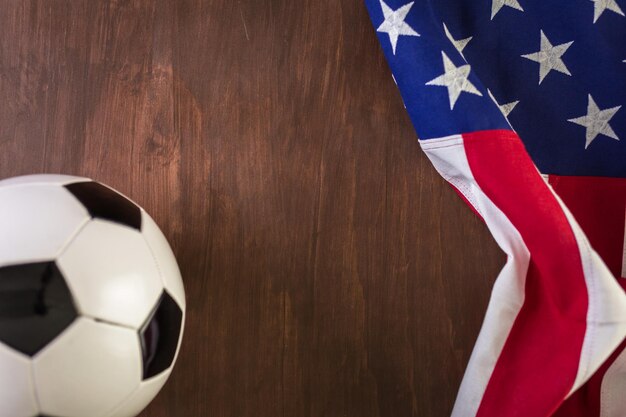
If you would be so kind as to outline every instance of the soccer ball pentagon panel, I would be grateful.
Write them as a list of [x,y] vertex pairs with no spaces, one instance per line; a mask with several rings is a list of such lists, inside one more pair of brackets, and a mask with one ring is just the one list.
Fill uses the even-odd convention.
[[68,176],[38,175],[0,181],[0,417],[134,417],[153,399],[169,377],[181,343],[185,311],[185,293],[176,260],[164,236],[150,216],[133,202],[110,188],[88,179]]

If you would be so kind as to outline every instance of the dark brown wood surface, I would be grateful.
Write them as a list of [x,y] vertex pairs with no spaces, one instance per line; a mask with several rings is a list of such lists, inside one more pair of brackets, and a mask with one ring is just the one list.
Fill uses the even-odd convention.
[[106,183],[131,196],[153,214],[172,243],[183,273],[188,297],[186,335],[177,367],[165,389],[142,416],[279,417],[361,417],[448,416],[484,313],[492,283],[504,260],[486,229],[437,174],[421,151],[361,0],[109,0],[1,0],[0,11],[0,178],[38,172],[85,175]]

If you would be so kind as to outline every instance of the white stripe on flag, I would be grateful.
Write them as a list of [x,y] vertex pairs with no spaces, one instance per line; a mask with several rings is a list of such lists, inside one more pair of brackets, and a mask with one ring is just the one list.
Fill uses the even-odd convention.
[[420,141],[422,148],[442,177],[458,189],[484,219],[494,238],[503,251],[507,254],[507,261],[495,283],[482,327],[464,375],[451,417],[475,417],[494,368],[517,316],[524,302],[525,285],[530,259],[530,254],[519,232],[500,209],[493,203],[479,187],[471,172],[461,136],[455,135],[450,137]]
[[607,371],[601,383],[601,398],[600,417],[622,417],[626,416],[626,402],[623,398],[626,391],[626,350],[624,350],[611,365]]

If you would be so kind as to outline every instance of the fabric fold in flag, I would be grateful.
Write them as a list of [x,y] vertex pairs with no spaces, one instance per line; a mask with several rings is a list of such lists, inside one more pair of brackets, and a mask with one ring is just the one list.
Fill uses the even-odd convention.
[[626,383],[626,354],[621,354],[626,333],[626,297],[624,291],[624,237],[626,210],[626,110],[620,109],[626,100],[626,66],[621,45],[626,36],[626,18],[612,6],[598,13],[598,2],[581,2],[565,5],[561,2],[442,0],[366,0],[367,8],[422,147],[440,174],[463,195],[465,201],[483,218],[508,260],[496,281],[482,327],[462,381],[452,415],[456,417],[547,416],[626,416],[626,403],[619,401]]

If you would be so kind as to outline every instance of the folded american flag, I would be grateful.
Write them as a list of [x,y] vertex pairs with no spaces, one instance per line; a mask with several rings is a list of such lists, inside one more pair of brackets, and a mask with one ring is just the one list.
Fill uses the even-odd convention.
[[620,109],[626,100],[626,19],[619,0],[366,0],[368,10],[423,149],[439,172],[483,218],[508,260],[496,281],[484,322],[461,385],[452,415],[456,417],[558,416],[563,417],[626,417],[626,295],[626,250],[624,241],[626,209],[626,109]]

